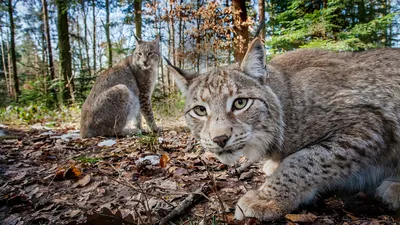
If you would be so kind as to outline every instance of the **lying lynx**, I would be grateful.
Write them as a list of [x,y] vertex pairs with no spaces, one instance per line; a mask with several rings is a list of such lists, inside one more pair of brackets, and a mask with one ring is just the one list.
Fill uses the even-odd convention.
[[279,155],[282,161],[260,189],[249,191],[238,201],[235,214],[236,219],[247,217],[254,217],[266,221],[273,220],[296,209],[300,204],[309,202],[320,192],[330,189],[370,190],[391,209],[399,209],[400,202],[400,49],[385,49],[354,53],[336,53],[320,50],[307,49],[294,51],[275,57],[269,65],[265,65],[265,54],[263,44],[259,39],[255,39],[251,44],[242,63],[222,68],[217,68],[204,74],[197,75],[186,72],[171,65],[169,67],[174,73],[180,88],[186,95],[185,117],[193,135],[198,138],[204,148],[214,153],[224,163],[232,165],[242,154],[252,160]]
[[81,118],[81,127],[80,132],[82,138],[97,136],[108,136],[136,134],[141,133],[142,129],[141,122],[141,112],[153,132],[158,131],[154,118],[151,105],[151,96],[155,86],[158,74],[159,50],[159,41],[158,37],[152,42],[145,42],[137,39],[137,46],[132,56],[128,57],[112,68],[102,72],[96,81],[90,93],[82,107]]

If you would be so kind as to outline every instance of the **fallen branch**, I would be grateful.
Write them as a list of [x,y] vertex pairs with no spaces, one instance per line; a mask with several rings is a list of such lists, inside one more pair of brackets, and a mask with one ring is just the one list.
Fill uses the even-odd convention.
[[168,222],[182,215],[205,195],[210,191],[210,187],[207,183],[205,184],[204,184],[198,189],[183,200],[178,206],[165,217],[160,221],[160,225],[164,225],[170,223]]

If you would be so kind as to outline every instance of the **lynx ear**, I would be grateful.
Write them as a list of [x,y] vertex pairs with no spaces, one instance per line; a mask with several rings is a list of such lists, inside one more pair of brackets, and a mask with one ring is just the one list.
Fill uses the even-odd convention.
[[251,42],[244,58],[240,64],[240,69],[249,76],[254,78],[263,82],[267,79],[266,59],[264,46],[262,42],[258,37]]
[[195,74],[188,72],[172,65],[170,61],[165,57],[163,57],[167,64],[168,69],[172,72],[174,79],[182,93],[186,96],[188,91],[188,88],[192,81],[196,76]]

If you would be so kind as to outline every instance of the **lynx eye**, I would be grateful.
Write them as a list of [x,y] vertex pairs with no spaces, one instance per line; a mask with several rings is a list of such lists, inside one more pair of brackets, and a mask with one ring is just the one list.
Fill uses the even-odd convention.
[[254,100],[253,99],[243,98],[238,98],[236,99],[235,99],[231,107],[231,111],[236,115],[241,113],[247,110],[252,104]]
[[242,109],[247,105],[248,99],[242,98],[238,98],[240,99],[236,99],[233,104],[233,110],[238,110]]
[[140,56],[142,56],[144,54],[141,52],[136,53]]
[[207,114],[206,108],[203,106],[197,106],[193,108],[194,113],[198,116],[206,116]]

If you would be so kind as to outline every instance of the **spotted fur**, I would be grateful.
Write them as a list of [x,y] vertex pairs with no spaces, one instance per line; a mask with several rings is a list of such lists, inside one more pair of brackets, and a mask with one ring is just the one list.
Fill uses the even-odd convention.
[[[392,209],[400,208],[400,144],[400,49],[383,49],[354,53],[337,53],[314,49],[305,49],[293,51],[276,57],[266,66],[264,59],[264,48],[260,40],[255,39],[251,44],[243,62],[226,67],[214,69],[203,74],[194,75],[170,65],[169,67],[177,79],[183,81],[181,88],[186,95],[185,117],[193,135],[198,138],[205,149],[214,153],[223,163],[232,164],[243,154],[253,161],[264,158],[280,159],[279,167],[274,163],[266,165],[266,170],[272,173],[259,190],[248,191],[238,202],[235,214],[235,218],[254,217],[267,221],[276,219],[298,208],[299,205],[314,199],[317,193],[332,189],[359,190],[368,190]],[[241,107],[243,102],[237,99],[248,99],[251,104],[243,111],[237,110],[236,104]]]
[[80,132],[82,138],[98,136],[115,136],[141,133],[142,129],[141,122],[141,113],[146,120],[147,124],[153,132],[157,132],[158,128],[154,120],[151,103],[151,96],[155,86],[158,74],[159,50],[159,42],[158,38],[152,42],[146,42],[138,40],[136,48],[133,54],[122,61],[112,68],[105,71],[100,74],[86,100],[82,107]]

